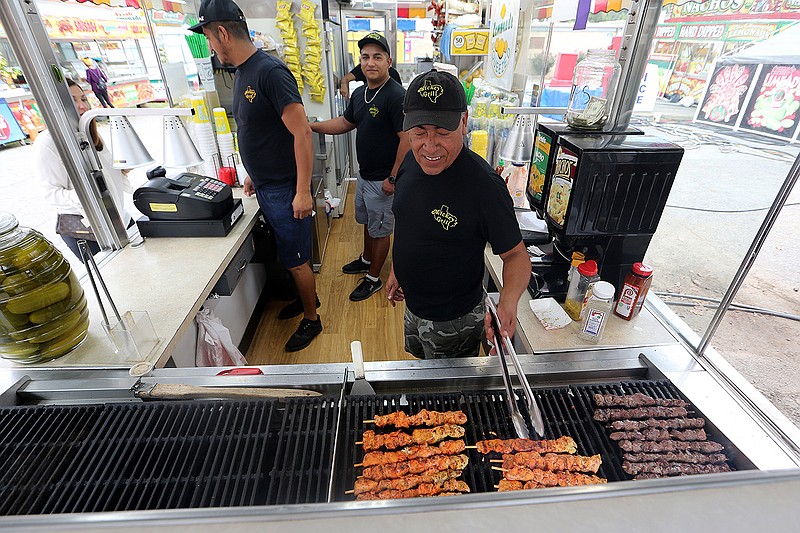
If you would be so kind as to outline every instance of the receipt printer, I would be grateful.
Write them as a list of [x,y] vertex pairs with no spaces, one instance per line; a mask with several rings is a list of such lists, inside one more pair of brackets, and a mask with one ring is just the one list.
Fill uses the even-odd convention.
[[147,173],[151,178],[133,193],[134,205],[144,216],[137,221],[142,236],[225,236],[243,211],[241,200],[234,201],[231,187],[218,180],[193,173],[182,173],[174,177]]

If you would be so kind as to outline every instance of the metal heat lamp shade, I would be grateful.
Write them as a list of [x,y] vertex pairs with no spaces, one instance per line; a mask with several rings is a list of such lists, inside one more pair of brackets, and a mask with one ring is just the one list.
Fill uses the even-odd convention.
[[164,147],[163,166],[172,168],[179,167],[188,167],[198,165],[204,161],[198,152],[183,123],[177,116],[164,116]]
[[501,151],[500,156],[504,161],[521,163],[530,162],[532,154],[534,137],[532,127],[532,121],[530,115],[518,114]]
[[109,116],[111,136],[111,145],[113,160],[112,168],[121,169],[128,169],[153,164],[155,161],[144,146],[142,142],[125,116]]

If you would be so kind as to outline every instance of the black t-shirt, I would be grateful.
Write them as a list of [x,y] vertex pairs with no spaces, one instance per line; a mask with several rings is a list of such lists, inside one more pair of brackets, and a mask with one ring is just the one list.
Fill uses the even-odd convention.
[[[367,80],[359,62],[350,72],[355,78],[355,80],[366,83]],[[389,73],[390,77],[396,81],[397,83],[402,85],[402,80],[398,72],[395,68],[390,66],[389,69]]]
[[390,78],[380,89],[367,89],[367,85],[361,86],[353,92],[348,106],[343,115],[345,119],[357,127],[356,138],[357,157],[362,178],[369,181],[382,181],[389,176],[395,161],[399,142],[398,132],[402,132],[404,119],[403,104],[405,93],[403,87]]
[[291,103],[302,103],[295,78],[282,62],[262,51],[257,51],[236,69],[233,92],[233,115],[237,125],[239,150],[244,166],[256,187],[266,184],[277,185],[296,182],[296,166],[294,150],[294,138],[281,119],[285,106]]
[[471,311],[483,298],[484,252],[486,242],[490,243],[495,254],[508,252],[522,241],[511,198],[503,181],[479,155],[464,147],[452,165],[440,174],[432,176],[424,174],[410,150],[398,173],[393,204],[395,218],[393,256],[394,272],[404,292],[408,309],[420,318],[436,321],[453,320]]

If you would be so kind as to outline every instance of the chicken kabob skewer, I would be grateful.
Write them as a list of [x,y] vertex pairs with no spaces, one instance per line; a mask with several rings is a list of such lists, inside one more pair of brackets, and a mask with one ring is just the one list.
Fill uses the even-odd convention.
[[431,457],[439,455],[455,455],[464,451],[466,447],[463,439],[455,440],[441,442],[438,446],[425,444],[406,447],[396,451],[386,451],[388,452],[375,451],[366,453],[362,463],[355,464],[356,467],[361,466],[367,467],[382,464],[396,463],[414,459],[419,459]]
[[355,443],[363,446],[364,451],[375,451],[382,447],[391,450],[410,445],[435,444],[440,442],[448,438],[461,438],[465,436],[465,431],[463,427],[456,425],[444,425],[436,427],[423,429],[416,429],[410,434],[400,431],[396,431],[384,434],[377,434],[371,430],[364,431],[361,441]]
[[398,428],[407,428],[417,426],[429,426],[427,427],[446,425],[464,425],[467,421],[467,417],[465,413],[461,411],[453,411],[439,412],[424,409],[413,415],[409,415],[402,411],[399,411],[384,415],[375,416],[374,420],[365,420],[364,423],[374,423],[377,427],[394,426]]

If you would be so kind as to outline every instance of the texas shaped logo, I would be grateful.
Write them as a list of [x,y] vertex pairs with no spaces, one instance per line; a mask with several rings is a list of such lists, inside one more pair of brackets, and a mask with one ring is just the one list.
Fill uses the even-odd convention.
[[444,91],[443,87],[439,84],[435,84],[430,80],[425,80],[424,84],[418,89],[418,94],[423,98],[428,98],[431,102],[435,104],[439,97],[443,95]]
[[255,91],[256,90],[253,90],[251,86],[248,86],[247,90],[244,92],[244,96],[248,99],[250,103],[252,103],[257,95]]

